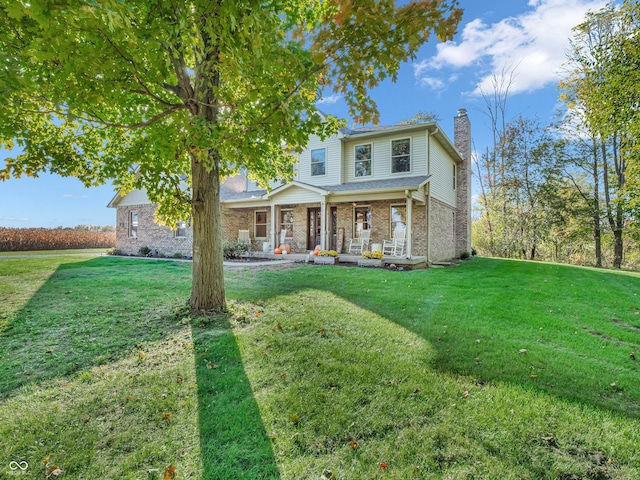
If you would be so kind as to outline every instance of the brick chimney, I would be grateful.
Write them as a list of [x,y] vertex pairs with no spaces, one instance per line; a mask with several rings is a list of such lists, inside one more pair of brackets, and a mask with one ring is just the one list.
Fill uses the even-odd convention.
[[454,145],[463,158],[463,162],[457,166],[456,173],[456,196],[457,200],[455,234],[456,232],[456,255],[458,256],[464,252],[471,252],[471,136],[471,125],[465,108],[459,108],[457,117],[454,117]]

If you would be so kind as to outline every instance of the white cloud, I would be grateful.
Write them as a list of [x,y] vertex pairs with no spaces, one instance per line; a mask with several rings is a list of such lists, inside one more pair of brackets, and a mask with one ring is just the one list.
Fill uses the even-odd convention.
[[338,102],[342,97],[342,95],[338,94],[334,94],[326,97],[322,97],[321,99],[317,101],[317,104],[334,104]]
[[88,197],[88,195],[79,195],[67,194],[63,194],[63,198],[78,199],[87,199]]
[[480,19],[475,19],[466,24],[462,31],[460,41],[441,44],[437,45],[437,54],[416,64],[414,70],[419,83],[425,84],[424,78],[428,79],[427,86],[433,81],[434,70],[473,68],[477,71],[477,85],[472,94],[478,94],[482,88],[484,92],[493,90],[491,83],[493,73],[508,70],[515,70],[511,93],[535,91],[559,80],[573,28],[584,20],[586,12],[598,10],[606,4],[604,0],[529,0],[529,10],[516,17],[509,17],[490,25],[485,23]]
[[435,77],[433,77],[424,76],[420,78],[420,84],[424,86],[427,86],[434,90],[439,90],[444,88],[445,86],[445,82]]
[[20,217],[4,216],[0,216],[0,221],[13,222],[27,222],[31,219],[24,217]]

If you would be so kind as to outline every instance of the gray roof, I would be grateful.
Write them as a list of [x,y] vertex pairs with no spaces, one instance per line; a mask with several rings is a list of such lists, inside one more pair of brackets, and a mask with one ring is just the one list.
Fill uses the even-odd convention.
[[267,189],[262,189],[250,191],[235,192],[227,190],[226,191],[221,189],[221,201],[229,201],[248,200],[253,199],[260,200],[265,193],[267,193]]
[[425,175],[421,176],[417,176],[393,178],[389,179],[351,182],[329,186],[321,186],[319,187],[334,193],[364,190],[384,189],[403,188],[407,188],[416,187],[423,183],[430,178],[430,175]]
[[[379,189],[384,190],[411,188],[415,188],[428,180],[432,176],[428,175],[417,176],[393,178],[389,179],[350,182],[336,185],[321,185],[316,186],[301,182],[295,183],[318,189],[324,190],[330,193],[353,192]],[[221,189],[221,201],[261,200],[263,195],[267,193],[267,189],[262,189],[243,192],[233,192]]]

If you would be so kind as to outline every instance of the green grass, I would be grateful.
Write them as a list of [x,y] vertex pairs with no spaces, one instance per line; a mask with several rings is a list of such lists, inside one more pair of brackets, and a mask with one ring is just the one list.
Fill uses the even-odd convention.
[[7,252],[9,251],[0,251],[0,257],[16,257],[40,255],[80,255],[78,254],[87,255],[104,255],[108,249],[102,248],[95,248],[91,249],[77,249],[55,250],[46,250]]
[[640,275],[537,263],[476,259],[456,268],[408,272],[336,267],[258,268],[229,271],[226,276],[231,315],[194,320],[183,309],[189,290],[190,264],[117,258],[47,257],[0,260],[0,458],[0,477],[10,473],[7,462],[25,460],[31,465],[24,478],[43,478],[47,454],[71,478],[161,478],[165,468],[175,464],[178,478],[234,479],[331,477],[347,479],[380,478],[621,479],[640,478],[640,404],[639,367],[629,354],[640,354]]

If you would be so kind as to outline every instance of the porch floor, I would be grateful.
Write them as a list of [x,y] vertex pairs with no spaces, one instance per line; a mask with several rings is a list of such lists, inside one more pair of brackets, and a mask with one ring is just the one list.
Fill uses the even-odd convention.
[[[393,264],[398,266],[407,267],[411,269],[421,268],[425,268],[427,264],[425,256],[418,256],[410,258],[384,255],[382,259],[386,265]],[[292,260],[296,262],[313,262],[313,255],[308,253],[275,254],[255,251],[250,255],[255,258],[261,258],[277,260]],[[357,264],[358,260],[362,259],[362,255],[357,255],[345,253],[341,253],[338,257],[339,263],[352,263]]]

